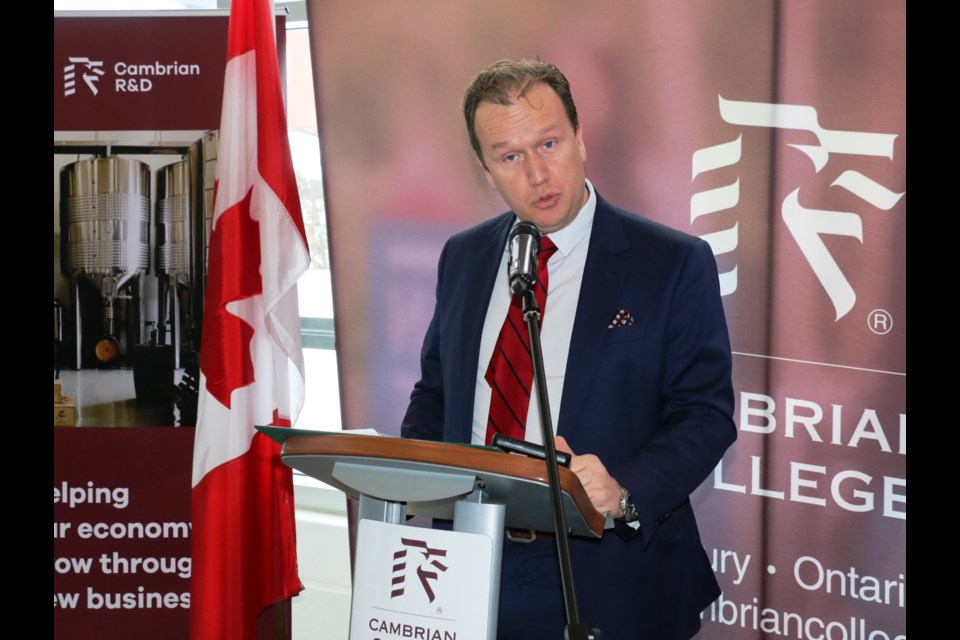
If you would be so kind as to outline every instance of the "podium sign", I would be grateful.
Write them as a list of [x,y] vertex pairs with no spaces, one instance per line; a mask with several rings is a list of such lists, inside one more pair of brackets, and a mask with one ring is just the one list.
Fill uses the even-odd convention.
[[485,535],[418,528],[364,519],[358,525],[358,548],[365,551],[357,556],[351,616],[350,640],[377,640],[390,637],[421,638],[432,640],[467,640],[487,638],[491,584],[492,540]]

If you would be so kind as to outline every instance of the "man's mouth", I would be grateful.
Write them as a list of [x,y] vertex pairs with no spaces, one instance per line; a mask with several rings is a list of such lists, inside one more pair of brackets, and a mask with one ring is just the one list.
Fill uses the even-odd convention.
[[548,208],[552,206],[556,203],[559,198],[559,194],[554,193],[543,196],[532,203],[537,207],[540,208]]

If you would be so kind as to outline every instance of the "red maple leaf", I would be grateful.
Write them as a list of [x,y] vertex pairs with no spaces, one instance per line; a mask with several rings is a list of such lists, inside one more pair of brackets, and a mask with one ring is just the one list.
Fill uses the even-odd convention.
[[262,294],[260,235],[260,225],[250,215],[251,187],[243,199],[222,213],[212,231],[209,246],[206,301],[200,356],[200,367],[206,378],[207,390],[223,405],[230,409],[230,396],[234,390],[251,384],[254,380],[253,362],[249,352],[254,330],[251,324],[226,310],[227,303]]

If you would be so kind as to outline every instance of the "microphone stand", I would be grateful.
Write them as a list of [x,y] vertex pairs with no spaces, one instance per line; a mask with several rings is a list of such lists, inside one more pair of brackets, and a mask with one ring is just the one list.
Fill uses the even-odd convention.
[[588,629],[579,619],[569,550],[568,533],[563,510],[554,436],[547,389],[539,329],[540,311],[532,287],[527,287],[522,296],[522,315],[527,325],[530,342],[532,362],[535,376],[541,423],[541,430],[550,490],[551,502],[564,598],[567,623],[564,633],[565,640],[600,640],[601,634],[599,629]]

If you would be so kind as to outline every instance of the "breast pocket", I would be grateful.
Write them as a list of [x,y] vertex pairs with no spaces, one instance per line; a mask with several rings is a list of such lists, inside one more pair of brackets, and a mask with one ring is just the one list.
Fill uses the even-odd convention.
[[615,345],[642,339],[646,335],[641,324],[637,323],[625,326],[616,326],[607,329],[604,341],[604,345]]

